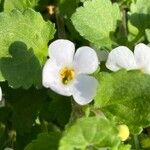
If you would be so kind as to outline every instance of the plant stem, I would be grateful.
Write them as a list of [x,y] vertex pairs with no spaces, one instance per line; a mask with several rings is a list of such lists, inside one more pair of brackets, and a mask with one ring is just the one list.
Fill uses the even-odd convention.
[[132,46],[133,46],[138,42],[140,41],[143,35],[143,32],[139,32],[135,38],[130,42],[129,41],[128,47],[132,48]]
[[77,119],[83,116],[84,114],[81,106],[76,103],[72,97],[71,96],[72,108],[71,121],[72,122],[73,122]]
[[48,132],[48,126],[47,128],[48,124],[45,120],[42,120],[41,123],[41,127],[43,132]]
[[139,136],[135,135],[132,137],[134,138],[134,142],[136,150],[140,150],[140,147],[138,137]]
[[65,30],[64,20],[60,13],[59,14],[59,9],[57,6],[56,11],[56,20],[57,26],[58,38],[63,39],[67,38],[66,37]]

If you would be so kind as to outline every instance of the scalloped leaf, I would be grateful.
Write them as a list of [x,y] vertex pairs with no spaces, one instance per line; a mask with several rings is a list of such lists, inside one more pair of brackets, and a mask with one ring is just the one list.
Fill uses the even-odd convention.
[[111,36],[112,34],[115,30],[117,26],[117,22],[120,20],[121,16],[119,8],[117,4],[116,3],[112,4],[110,0],[93,0],[84,2],[83,7],[79,7],[73,15],[71,19],[76,29],[80,34],[82,36],[83,36],[97,47],[110,47],[112,44],[112,40]]
[[98,117],[96,117],[82,118],[78,120],[77,121],[77,122],[65,131],[64,135],[60,141],[60,145],[59,150],[70,150],[81,149],[83,150],[87,148],[91,149],[95,147],[99,148],[108,147],[106,148],[111,148],[118,147],[120,140],[118,136],[118,131],[114,124],[105,118],[96,116]]
[[97,79],[99,80],[100,84],[99,89],[98,87],[97,95],[95,98],[95,106],[99,108],[109,117],[115,118],[118,123],[124,124],[128,125],[132,133],[138,133],[142,130],[141,129],[150,125],[150,75],[144,74],[142,72],[138,71],[130,71],[128,72],[124,70],[123,70],[113,73],[103,73],[99,75]]
[[1,72],[0,79],[1,81],[6,80],[7,80],[10,85],[11,86],[15,88],[21,87],[28,88],[33,84],[37,87],[41,84],[41,65],[45,62],[47,55],[48,42],[54,37],[55,30],[54,26],[50,21],[46,22],[43,19],[41,15],[33,10],[30,9],[26,9],[22,14],[21,12],[17,10],[13,10],[12,12],[8,13],[1,13],[0,16],[0,30],[1,34],[0,39],[0,68]]

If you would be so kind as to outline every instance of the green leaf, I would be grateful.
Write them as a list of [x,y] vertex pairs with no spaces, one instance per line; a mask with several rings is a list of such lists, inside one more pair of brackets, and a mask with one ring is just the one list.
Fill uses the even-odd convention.
[[95,106],[99,108],[109,117],[115,117],[117,122],[119,123],[128,125],[132,133],[136,133],[140,132],[142,127],[146,127],[150,125],[150,111],[149,113],[150,107],[150,76],[146,74],[144,74],[140,71],[130,71],[128,72],[124,70],[113,73],[103,73],[98,76],[98,79],[100,83],[100,85],[97,92],[97,96],[95,98]]
[[77,7],[77,2],[73,0],[59,0],[59,8],[60,14],[65,16],[66,17],[71,17],[71,16],[75,11]]
[[105,118],[101,117],[90,117],[88,118],[82,118],[78,120],[77,121],[76,123],[65,131],[64,135],[61,140],[59,150],[66,150],[85,149],[89,147],[97,147],[99,148],[106,147],[110,148],[118,146],[118,145],[120,142],[120,140],[118,138],[118,131],[116,127],[113,126],[115,125]]
[[16,88],[22,87],[26,89],[27,89],[32,86],[32,84],[36,87],[41,87],[41,82],[42,84],[41,78],[42,80],[41,74],[42,76],[41,66],[38,60],[33,53],[33,49],[32,48],[28,50],[27,47],[24,43],[20,42],[15,42],[10,46],[9,51],[11,55],[11,57],[3,58],[0,59],[0,66],[3,77],[6,79],[11,87]]
[[94,0],[90,1],[86,1],[83,6],[84,7],[79,7],[75,13],[73,15],[71,19],[77,31],[83,36],[97,47],[109,47],[112,45],[111,36],[114,31],[115,31],[117,25],[118,19],[119,21],[121,17],[119,8],[117,4],[115,3],[113,4],[109,1],[111,0]]
[[30,132],[32,127],[35,122],[35,118],[36,119],[41,108],[45,101],[46,97],[46,93],[42,90],[36,90],[32,88],[33,89],[27,90],[29,91],[20,90],[16,90],[12,92],[11,91],[11,96],[9,100],[11,100],[11,104],[13,109],[12,117],[12,121],[13,127],[17,132],[18,135],[23,135],[24,133],[28,133]]
[[2,37],[1,35],[0,38],[0,58],[3,57],[10,56],[9,52],[9,48],[12,43],[18,41],[24,42],[27,46],[28,48],[32,48],[35,55],[39,60],[41,62],[45,61],[47,54],[47,45],[50,39],[51,40],[53,37],[55,32],[54,25],[50,22],[45,22],[40,14],[41,13],[36,12],[31,9],[26,9],[22,14],[21,12],[17,10],[13,10],[12,12],[8,13],[1,13],[0,16],[1,23],[0,24],[0,29]]
[[[1,33],[0,40],[0,58],[5,57],[10,57],[2,60],[2,73],[0,73],[0,77],[1,81],[6,80],[13,86],[16,87],[22,86],[26,88],[27,88],[33,84],[37,85],[39,85],[39,83],[37,84],[37,78],[39,78],[40,66],[46,60],[48,43],[53,37],[55,32],[54,25],[50,22],[45,22],[40,14],[30,9],[28,9],[22,13],[16,10],[13,11],[9,13],[1,13],[0,16],[1,23],[0,24],[0,29]],[[26,47],[19,43],[22,42],[26,45],[27,49]],[[22,72],[23,68],[21,67],[25,66],[24,71]],[[15,52],[15,47],[17,48],[17,52]],[[13,50],[11,50],[12,48],[12,43],[13,45]],[[37,77],[35,77],[36,72],[37,73]],[[18,75],[23,75],[23,77],[22,77]],[[18,57],[23,57],[21,61],[21,58]],[[27,75],[29,77],[24,77]],[[11,57],[16,57],[14,58],[10,59],[12,58]],[[20,55],[22,56],[17,56]],[[27,71],[26,73],[24,72]]]
[[130,11],[131,9],[131,11],[129,15],[129,20],[131,23],[133,25],[139,29],[143,31],[148,28],[150,28],[150,21],[149,23],[150,17],[150,5],[149,0],[138,0],[135,2],[134,0],[133,3],[131,5]]
[[27,146],[25,149],[26,150],[57,150],[59,141],[61,137],[61,134],[57,132],[52,132],[48,133],[43,133],[39,134],[36,140],[34,140],[28,145]]
[[17,9],[21,11],[23,11],[28,8],[33,8],[37,6],[39,1],[41,0],[5,0],[4,3],[4,11],[7,12],[14,10],[12,9]]
[[52,101],[45,103],[45,107],[43,107],[43,109],[41,113],[42,118],[46,119],[47,121],[51,121],[55,123],[61,125],[59,126],[64,127],[68,122],[70,118],[72,109],[71,102],[71,101],[70,97],[67,97],[59,95],[53,92],[50,92],[48,93],[50,98],[52,98]]

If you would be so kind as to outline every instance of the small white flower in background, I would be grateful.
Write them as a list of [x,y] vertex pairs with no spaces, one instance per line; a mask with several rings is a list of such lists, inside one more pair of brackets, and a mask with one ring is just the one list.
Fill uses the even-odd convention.
[[142,43],[136,45],[134,50],[134,54],[131,50],[124,46],[120,46],[114,49],[110,52],[106,63],[106,67],[111,70],[114,71],[116,71],[120,69],[125,69],[129,70],[136,69],[142,70],[142,72],[149,74],[150,74],[150,47]]
[[71,41],[67,40],[59,39],[61,40],[57,40],[50,44],[49,49],[49,53],[50,59],[48,59],[43,69],[43,85],[46,87],[51,89],[57,93],[66,96],[70,96],[72,95],[74,99],[78,104],[83,105],[84,105],[91,102],[96,94],[96,91],[98,83],[96,79],[95,78],[88,75],[94,73],[98,67],[99,63],[98,58],[95,51],[91,48],[86,46],[78,48],[75,54],[75,47],[73,43]]

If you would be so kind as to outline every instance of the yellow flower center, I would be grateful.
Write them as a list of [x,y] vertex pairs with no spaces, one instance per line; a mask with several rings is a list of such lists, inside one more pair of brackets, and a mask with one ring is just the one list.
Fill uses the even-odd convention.
[[73,69],[71,68],[65,67],[61,69],[59,73],[63,84],[67,84],[74,79],[75,73]]
[[124,141],[128,139],[130,132],[129,134],[129,129],[127,125],[119,125],[118,128],[119,132],[118,136],[120,137],[121,141]]

